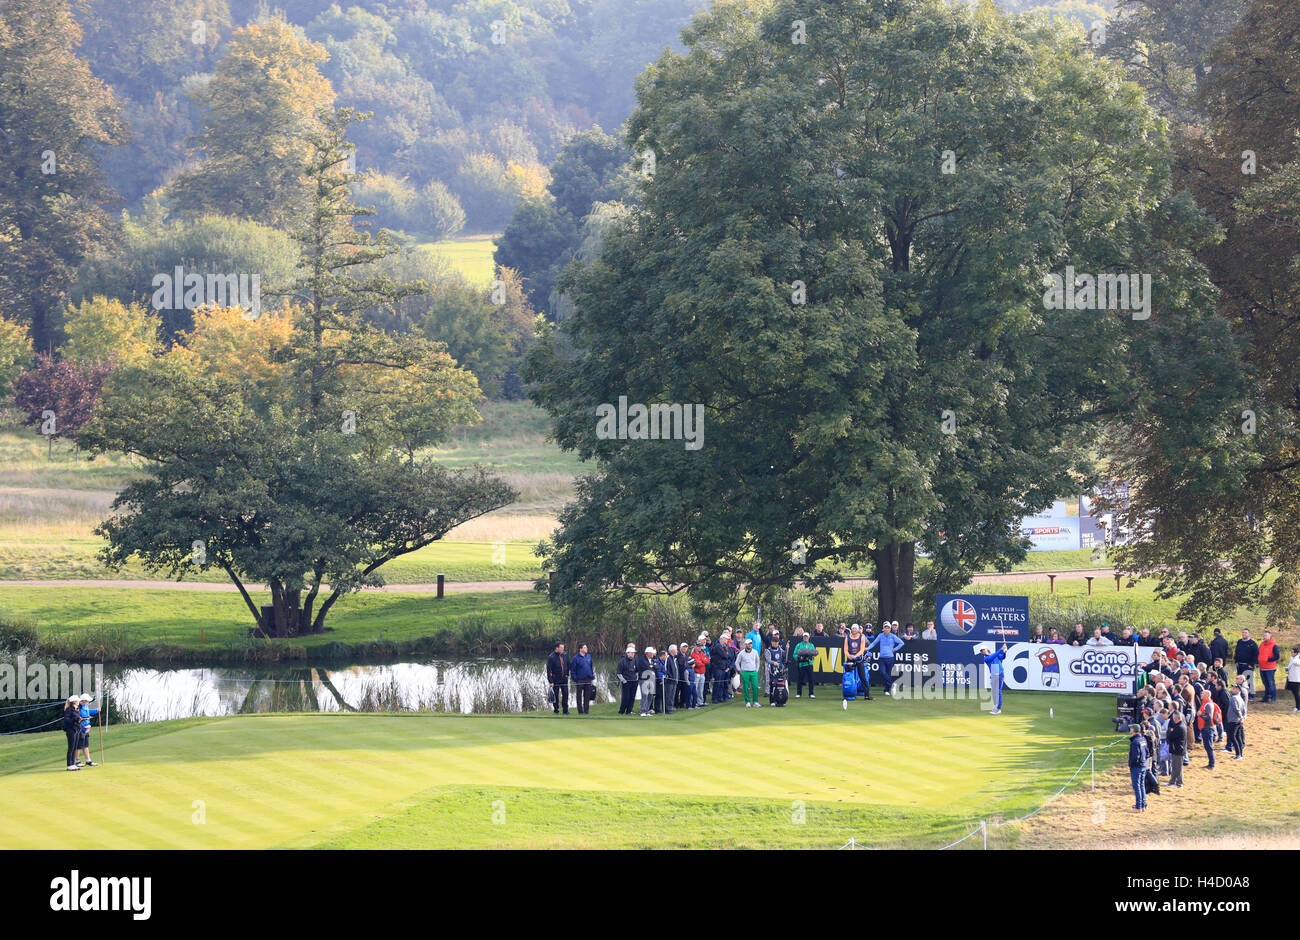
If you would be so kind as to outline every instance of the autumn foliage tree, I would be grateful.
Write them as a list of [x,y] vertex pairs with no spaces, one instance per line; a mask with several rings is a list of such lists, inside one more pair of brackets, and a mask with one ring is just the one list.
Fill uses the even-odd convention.
[[38,428],[47,438],[51,450],[54,439],[72,437],[89,421],[100,398],[105,380],[111,371],[111,365],[103,362],[81,365],[68,360],[56,359],[47,354],[37,354],[35,367],[12,380],[14,402],[21,415],[21,422],[24,426]]

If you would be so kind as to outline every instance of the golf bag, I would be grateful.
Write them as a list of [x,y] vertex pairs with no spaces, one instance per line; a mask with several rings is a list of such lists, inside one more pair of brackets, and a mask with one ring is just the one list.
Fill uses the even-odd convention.
[[783,662],[779,663],[773,662],[769,668],[769,703],[776,707],[783,707],[788,700],[788,688],[787,669]]
[[849,700],[854,700],[858,694],[860,684],[855,669],[846,664],[842,679],[842,691],[844,699]]

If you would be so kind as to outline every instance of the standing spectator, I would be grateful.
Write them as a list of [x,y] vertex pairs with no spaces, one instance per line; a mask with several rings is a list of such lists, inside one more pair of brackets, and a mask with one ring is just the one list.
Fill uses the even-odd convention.
[[1294,704],[1294,712],[1300,713],[1300,645],[1292,646],[1292,656],[1288,664],[1287,673],[1287,689],[1292,692]]
[[1211,667],[1211,672],[1217,675],[1222,683],[1226,684],[1228,680],[1228,675],[1224,665],[1224,659],[1216,657]]
[[769,634],[767,643],[762,651],[763,679],[763,687],[770,698],[772,686],[772,676],[774,669],[780,666],[788,666],[784,645],[779,632]]
[[1226,663],[1229,657],[1229,644],[1226,638],[1223,636],[1220,628],[1215,628],[1213,632],[1214,636],[1210,644],[1210,651],[1212,658],[1219,659]]
[[1047,640],[1043,625],[1039,624],[1034,627],[1029,636],[1027,642],[1034,644],[1045,644]]
[[[1203,689],[1208,688],[1213,701],[1219,710],[1220,716],[1226,715],[1229,702],[1229,690],[1226,684],[1220,682],[1213,674],[1208,674],[1204,683],[1199,683],[1197,687]],[[1226,739],[1226,730],[1223,725],[1221,716],[1219,724],[1215,730],[1215,741],[1221,741]],[[1230,746],[1225,744],[1224,750],[1231,750]]]
[[1178,692],[1176,697],[1181,703],[1183,722],[1187,739],[1187,747],[1184,753],[1183,766],[1189,766],[1191,746],[1198,740],[1196,728],[1197,701],[1190,686],[1184,685]]
[[1059,645],[1064,645],[1065,641],[1059,634],[1059,632],[1056,627],[1051,627],[1049,630],[1048,637],[1045,642],[1048,644]]
[[1133,635],[1131,626],[1124,626],[1119,637],[1114,640],[1114,644],[1118,646],[1126,646],[1131,647],[1136,646],[1136,639]]
[[1275,703],[1277,698],[1275,671],[1281,656],[1281,652],[1270,631],[1265,630],[1263,634],[1263,643],[1259,644],[1258,655],[1258,669],[1264,688],[1262,703]]
[[885,696],[890,696],[894,683],[895,653],[903,648],[904,642],[892,633],[892,624],[887,624],[882,627],[882,633],[867,645],[867,651],[878,647],[878,669],[881,676]]
[[594,666],[586,643],[579,645],[578,650],[571,659],[569,665],[569,672],[575,687],[578,714],[589,714],[590,705],[595,696],[594,679]]
[[933,621],[927,621],[925,630],[921,633],[921,638],[925,640],[937,640],[937,632]]
[[708,703],[706,697],[706,676],[709,669],[710,659],[707,643],[707,634],[701,632],[690,655],[693,666],[693,676],[695,707],[705,707]]
[[1072,632],[1067,640],[1067,644],[1078,647],[1088,645],[1088,638],[1081,623],[1076,623]]
[[1207,666],[1211,665],[1213,661],[1213,657],[1209,648],[1198,634],[1192,634],[1190,638],[1190,643],[1188,651],[1193,657],[1195,661],[1199,664]]
[[1111,630],[1109,623],[1103,620],[1100,630],[1100,635],[1105,639],[1109,641],[1109,645],[1115,645],[1116,636]]
[[642,653],[637,656],[636,665],[640,686],[641,697],[640,716],[645,717],[653,715],[653,711],[656,686],[656,673],[653,658],[657,655],[653,646],[647,646]]
[[1175,707],[1171,713],[1166,739],[1170,756],[1169,763],[1169,784],[1173,787],[1182,788],[1183,768],[1186,762],[1187,746],[1186,725],[1183,718],[1183,712],[1181,708]]
[[1238,675],[1247,677],[1248,695],[1253,698],[1254,673],[1259,657],[1259,646],[1251,637],[1249,628],[1243,628],[1241,637],[1234,648],[1234,658]]
[[819,622],[820,623],[815,624],[813,635],[816,636],[822,637],[826,636],[824,624]]
[[1130,736],[1129,765],[1132,786],[1135,796],[1135,811],[1143,811],[1146,807],[1146,791],[1145,787],[1149,756],[1149,744],[1139,724],[1133,722],[1129,727]]
[[1230,695],[1225,718],[1226,737],[1228,742],[1227,749],[1234,752],[1234,760],[1240,760],[1244,755],[1245,736],[1244,731],[1244,723],[1247,712],[1247,702],[1242,684],[1237,684]]
[[762,708],[758,700],[759,689],[758,684],[758,675],[760,664],[760,655],[754,648],[753,640],[746,635],[744,648],[738,655],[736,664],[741,676],[746,707]]
[[755,620],[753,626],[749,632],[745,635],[745,639],[752,641],[752,649],[761,655],[763,647],[763,639],[760,621]]
[[1196,722],[1198,734],[1207,754],[1208,762],[1208,769],[1213,770],[1215,765],[1215,759],[1213,746],[1216,727],[1222,725],[1222,714],[1220,708],[1211,700],[1211,694],[1208,690],[1202,693],[1198,708]]
[[1163,688],[1157,690],[1157,708],[1151,719],[1152,728],[1156,733],[1155,748],[1153,754],[1153,761],[1157,766],[1153,768],[1158,775],[1165,776],[1169,775],[1170,754],[1168,748],[1168,733],[1171,720],[1167,697],[1163,695]]
[[551,695],[554,713],[559,714],[563,702],[563,715],[568,715],[568,690],[569,672],[565,657],[565,648],[563,643],[557,643],[553,652],[548,657],[546,668],[548,681],[551,687]]
[[1138,641],[1138,645],[1144,647],[1153,647],[1158,645],[1158,641],[1151,636],[1149,627],[1143,627],[1140,631],[1140,635]]
[[71,696],[66,700],[61,725],[67,740],[67,771],[78,771],[77,752],[80,739],[80,701],[78,696]]
[[921,638],[916,632],[912,622],[908,622],[899,636],[905,641],[909,641]]
[[694,664],[690,651],[691,647],[685,640],[678,646],[678,659],[679,687],[681,694],[679,701],[680,707],[689,710],[698,707],[698,700],[695,695]]
[[636,649],[634,644],[627,644],[624,656],[620,659],[616,668],[616,674],[620,684],[620,702],[619,715],[631,715],[634,707],[639,678],[636,658]]
[[671,644],[664,650],[660,651],[657,669],[657,677],[659,685],[659,695],[657,700],[662,702],[662,714],[672,714],[674,710],[674,701],[679,678],[675,644]]
[[793,651],[792,661],[797,671],[797,684],[796,699],[801,697],[805,681],[809,687],[809,699],[815,699],[814,676],[813,664],[817,653],[817,648],[807,636],[802,636]]
[[729,697],[728,692],[729,652],[727,644],[727,635],[724,629],[711,650],[711,664],[713,679],[713,703],[724,703]]

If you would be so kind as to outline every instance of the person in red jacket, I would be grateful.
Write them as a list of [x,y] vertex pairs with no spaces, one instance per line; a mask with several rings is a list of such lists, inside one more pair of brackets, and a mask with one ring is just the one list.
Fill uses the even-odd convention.
[[1258,668],[1264,688],[1262,703],[1276,702],[1277,694],[1275,676],[1275,671],[1281,656],[1281,652],[1270,631],[1265,630],[1263,634],[1263,642],[1259,645],[1258,658]]
[[1212,702],[1211,691],[1207,690],[1201,693],[1200,703],[1197,709],[1196,725],[1199,736],[1207,754],[1208,760],[1208,769],[1214,769],[1215,761],[1213,744],[1215,737],[1215,728],[1222,723],[1222,713],[1218,705]]

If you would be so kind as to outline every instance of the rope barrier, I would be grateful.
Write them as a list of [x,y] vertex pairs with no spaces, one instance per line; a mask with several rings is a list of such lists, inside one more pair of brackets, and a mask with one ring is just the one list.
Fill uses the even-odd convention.
[[0,708],[0,716],[7,717],[28,712],[65,704],[62,700],[33,706],[28,704],[9,706]]
[[[1089,752],[1075,771],[1058,790],[1030,812],[1015,818],[992,823],[993,828],[1000,828],[1009,824],[1021,822],[1032,817],[1040,812],[1064,792],[1093,760],[1096,751],[1108,749],[1128,739],[1121,737],[1107,744],[1089,748]],[[986,832],[990,824],[986,821],[981,821],[978,828],[962,838],[939,849],[940,851],[948,849],[965,841],[978,832],[982,831]]]
[[17,731],[4,732],[0,732],[0,735],[9,735],[23,733],[41,729],[62,721],[62,716],[54,719],[41,725],[35,726],[31,728],[21,729]]

